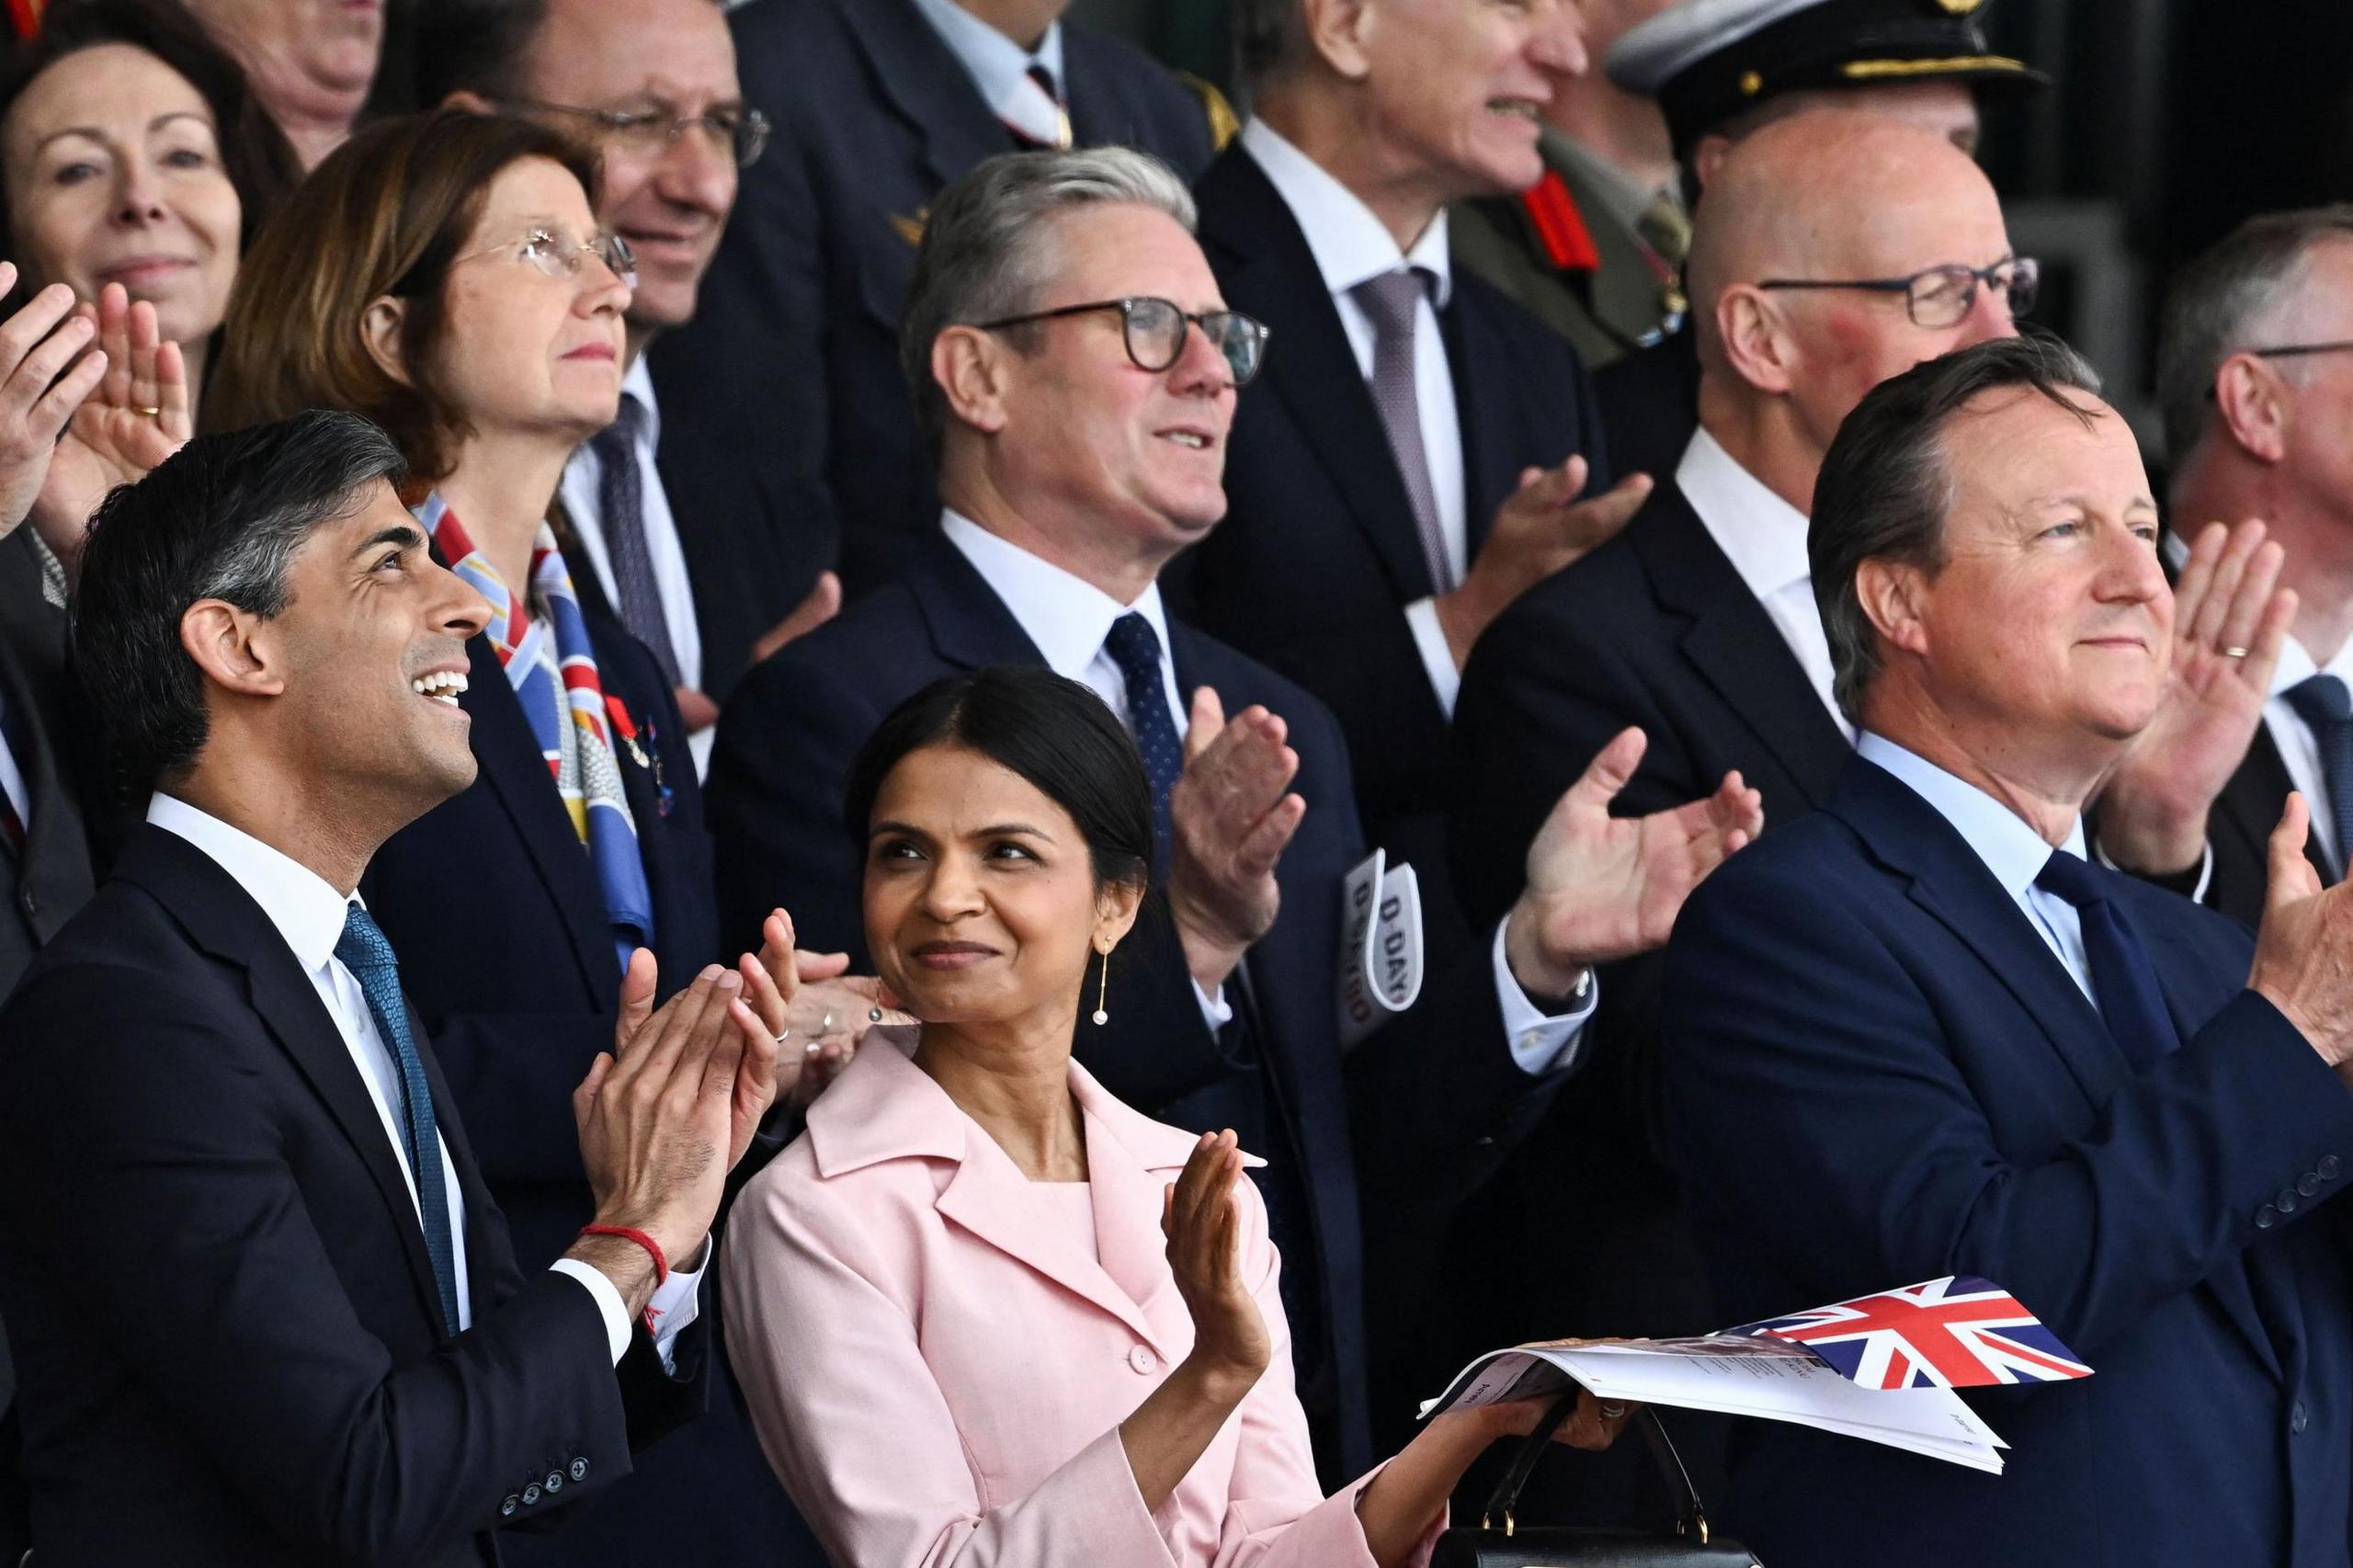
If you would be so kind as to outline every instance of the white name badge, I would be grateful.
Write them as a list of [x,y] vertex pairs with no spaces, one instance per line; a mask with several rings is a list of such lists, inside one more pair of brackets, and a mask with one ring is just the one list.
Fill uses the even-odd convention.
[[1425,954],[1417,875],[1408,863],[1387,869],[1384,852],[1378,849],[1344,879],[1338,991],[1342,1049],[1353,1049],[1393,1016],[1413,1006],[1423,983]]

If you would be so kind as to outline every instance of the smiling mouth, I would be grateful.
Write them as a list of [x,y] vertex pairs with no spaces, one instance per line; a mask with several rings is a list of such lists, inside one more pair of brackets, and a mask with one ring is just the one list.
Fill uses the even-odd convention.
[[451,708],[460,707],[458,698],[468,689],[468,678],[465,674],[457,672],[433,672],[411,681],[412,688],[416,694]]
[[1202,432],[1185,430],[1165,430],[1157,433],[1157,437],[1191,450],[1207,450],[1215,444],[1215,438]]
[[1490,112],[1526,119],[1532,122],[1540,122],[1543,106],[1535,100],[1506,97],[1489,99],[1486,107]]

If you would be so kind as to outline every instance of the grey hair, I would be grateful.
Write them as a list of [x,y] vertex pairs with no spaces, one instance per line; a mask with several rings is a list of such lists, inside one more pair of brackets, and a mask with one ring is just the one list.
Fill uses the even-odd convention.
[[2304,278],[2310,255],[2318,243],[2334,238],[2353,238],[2353,206],[2342,203],[2256,216],[2185,267],[2168,290],[2161,317],[2155,378],[2168,458],[2177,466],[2185,461],[2204,436],[2215,413],[2211,395],[2221,366],[2233,354],[2263,345],[2247,341],[2247,335],[2267,325]]
[[2058,338],[2040,332],[1986,341],[1923,363],[1874,387],[1845,419],[1826,453],[1816,481],[1808,541],[1813,587],[1832,659],[1835,700],[1849,721],[1860,725],[1862,700],[1882,666],[1875,628],[1861,603],[1857,583],[1861,566],[1871,559],[1904,563],[1934,575],[1947,561],[1946,522],[1957,491],[1941,446],[1945,427],[1968,403],[1984,393],[2011,388],[2029,390],[2068,410],[2088,426],[2103,410],[2084,404],[2070,393],[2100,394],[2099,377],[2087,362]]
[[1195,204],[1181,176],[1152,154],[1117,146],[1073,151],[1032,151],[990,157],[942,191],[931,208],[911,278],[901,325],[900,354],[921,435],[937,459],[949,419],[946,397],[930,372],[932,347],[943,329],[1020,315],[1037,308],[1037,301],[1056,273],[1054,214],[1095,205],[1132,204],[1162,210],[1191,233],[1198,223]]

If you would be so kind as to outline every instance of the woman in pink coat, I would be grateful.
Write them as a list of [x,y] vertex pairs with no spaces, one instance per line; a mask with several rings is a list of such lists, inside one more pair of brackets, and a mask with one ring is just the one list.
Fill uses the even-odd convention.
[[[1438,1416],[1390,1463],[1327,1499],[1315,1481],[1263,1207],[1230,1132],[1199,1137],[1147,1119],[1106,1093],[1070,1056],[1081,1001],[1118,1015],[1097,966],[1139,918],[1152,840],[1149,787],[1128,737],[1091,689],[1039,669],[995,669],[938,683],[886,718],[852,769],[847,819],[865,839],[864,921],[882,977],[922,1026],[876,1033],[809,1115],[807,1131],[749,1186],[734,1209],[723,1258],[730,1350],[768,1458],[834,1560],[847,1568],[1206,1568],[1242,1564],[1386,1567],[1425,1561],[1460,1474],[1493,1438],[1530,1427],[1538,1407],[1508,1405]],[[1561,1440],[1605,1447],[1621,1425],[1586,1399]]]

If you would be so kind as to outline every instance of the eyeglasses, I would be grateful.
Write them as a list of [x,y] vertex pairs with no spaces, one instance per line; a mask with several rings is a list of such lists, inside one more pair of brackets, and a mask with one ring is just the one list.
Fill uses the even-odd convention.
[[974,324],[979,329],[992,331],[1096,312],[1116,310],[1121,313],[1126,351],[1132,363],[1147,372],[1164,372],[1176,363],[1184,350],[1188,331],[1196,328],[1222,356],[1236,388],[1248,384],[1260,369],[1270,329],[1256,319],[1232,310],[1188,313],[1172,301],[1154,297],[1130,297],[1079,304]]
[[[2232,352],[2267,358],[2282,358],[2353,350],[2353,339],[2298,345],[2273,346],[2239,349]],[[2210,383],[2204,394],[2207,401],[2215,401],[2217,397],[2216,388]]]
[[689,126],[702,129],[713,143],[728,153],[739,166],[749,166],[759,158],[769,139],[772,124],[759,109],[742,107],[712,109],[698,116],[684,116],[670,110],[623,111],[600,109],[529,99],[509,99],[508,107],[567,115],[594,121],[606,138],[631,154],[655,155],[675,143]]
[[511,250],[520,261],[551,278],[577,278],[587,256],[596,256],[622,285],[634,291],[639,281],[633,251],[620,234],[604,231],[585,241],[563,231],[546,226],[535,226],[515,239],[454,259],[450,266]]
[[1953,326],[1966,318],[1973,307],[1981,284],[2002,294],[2013,319],[2030,311],[2040,278],[2039,261],[2030,257],[2008,257],[1983,268],[1955,264],[1935,267],[1904,278],[1845,280],[1767,279],[1756,286],[1765,290],[1834,290],[1902,293],[1909,318],[1919,327],[1935,330]]

